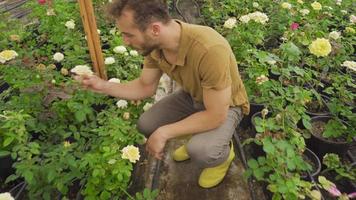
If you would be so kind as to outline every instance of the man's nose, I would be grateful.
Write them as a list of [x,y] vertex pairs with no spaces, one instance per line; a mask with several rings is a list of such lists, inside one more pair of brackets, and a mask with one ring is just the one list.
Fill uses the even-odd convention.
[[131,45],[130,44],[130,42],[127,36],[126,38],[124,35],[123,40],[124,44],[127,46]]

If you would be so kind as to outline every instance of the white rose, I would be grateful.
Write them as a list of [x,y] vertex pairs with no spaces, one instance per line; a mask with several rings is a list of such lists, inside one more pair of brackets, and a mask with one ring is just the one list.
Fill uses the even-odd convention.
[[269,112],[267,108],[264,108],[261,112],[262,117],[265,118],[265,117],[268,113]]
[[343,0],[336,0],[336,5],[341,5],[342,1]]
[[1,193],[0,196],[0,200],[14,200],[14,199],[10,193],[8,192],[4,193]]
[[344,61],[342,65],[340,65],[348,68],[356,72],[356,62],[354,61]]
[[311,12],[307,9],[301,9],[299,12],[304,16],[309,14]]
[[119,83],[121,82],[120,79],[116,78],[112,78],[108,80],[108,82]]
[[151,103],[147,103],[143,106],[143,110],[146,111],[152,107],[154,105]]
[[345,14],[349,13],[345,10],[341,10],[341,13]]
[[351,15],[350,17],[350,21],[353,25],[354,24],[356,23],[356,16],[355,15]]
[[74,29],[75,27],[75,23],[73,19],[70,20],[65,23],[65,26],[69,29]]
[[0,63],[5,63],[5,62],[13,59],[17,57],[18,55],[16,51],[12,50],[5,50],[1,52],[0,53]]
[[51,9],[47,9],[46,15],[49,16],[55,16],[56,14],[54,10],[55,9],[49,8]]
[[291,9],[292,7],[292,5],[286,2],[285,2],[281,4],[282,8],[287,9]]
[[259,8],[259,4],[257,2],[253,2],[253,7],[257,8],[258,6]]
[[244,15],[240,17],[239,20],[244,23],[248,23],[250,20],[250,19],[249,15]]
[[104,61],[106,65],[110,65],[115,63],[115,58],[113,57],[109,57],[105,58],[105,61]]
[[53,55],[53,59],[58,62],[60,62],[64,59],[64,55],[62,53],[58,52]]
[[267,63],[271,65],[277,64],[276,63],[276,61],[274,60],[268,60]]
[[266,75],[262,75],[256,78],[256,82],[259,86],[260,85],[265,82],[269,80],[268,77],[264,76]]
[[128,159],[130,162],[135,163],[137,162],[135,161],[138,161],[140,157],[140,153],[138,148],[132,145],[129,145],[125,147],[121,150],[122,154],[122,158],[124,159]]
[[136,50],[132,50],[128,53],[132,56],[138,56],[138,52]]
[[119,102],[118,100],[116,104],[118,108],[126,108],[128,104],[129,103],[125,100],[119,100]]
[[231,29],[235,27],[236,25],[236,18],[230,18],[226,20],[223,26],[225,27],[223,28]]
[[126,47],[122,46],[118,46],[116,47],[112,50],[116,53],[122,54],[126,52],[127,51]]
[[101,30],[99,29],[97,29],[97,33],[100,35],[101,34]]
[[88,65],[78,65],[76,66],[70,70],[71,72],[81,76],[85,75],[90,76],[94,74],[91,69],[90,69]]
[[117,28],[114,28],[110,29],[109,33],[112,35],[115,35],[117,30],[115,29]]
[[329,37],[335,40],[336,40],[340,37],[341,33],[336,31],[333,31],[329,33]]
[[250,19],[255,21],[256,22],[263,24],[265,24],[269,19],[267,15],[258,11],[255,12],[251,13],[250,12],[249,17]]

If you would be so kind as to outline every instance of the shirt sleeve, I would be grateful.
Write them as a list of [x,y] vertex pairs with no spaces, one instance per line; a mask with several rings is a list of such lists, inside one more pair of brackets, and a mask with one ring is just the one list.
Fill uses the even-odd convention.
[[144,57],[143,67],[146,68],[155,69],[159,69],[157,61],[156,61],[149,55]]
[[217,45],[208,49],[204,56],[202,58],[199,68],[199,72],[201,81],[201,85],[203,88],[210,89],[221,90],[226,88],[232,84],[230,72],[230,62],[231,50],[226,47],[222,45]]

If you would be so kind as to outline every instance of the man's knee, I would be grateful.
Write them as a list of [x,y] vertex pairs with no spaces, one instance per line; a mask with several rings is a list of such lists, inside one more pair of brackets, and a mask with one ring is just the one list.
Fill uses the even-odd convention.
[[153,119],[145,115],[145,113],[143,113],[139,118],[137,124],[137,128],[140,133],[144,134],[147,138],[158,128],[156,124],[153,120]]
[[227,150],[222,146],[218,146],[214,144],[212,145],[199,143],[197,142],[193,142],[189,141],[187,145],[187,150],[189,155],[194,162],[201,167],[205,168],[208,167],[213,167],[219,164],[225,159],[227,158],[226,153]]

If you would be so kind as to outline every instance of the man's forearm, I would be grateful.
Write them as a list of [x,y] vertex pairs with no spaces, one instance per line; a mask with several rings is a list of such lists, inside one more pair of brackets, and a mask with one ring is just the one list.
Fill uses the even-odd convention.
[[140,80],[139,79],[135,79],[135,80],[125,83],[120,83],[106,82],[102,90],[102,92],[108,95],[119,98],[123,99],[132,100],[139,100],[144,99],[150,97],[155,93],[155,89],[151,87],[140,84]]
[[223,124],[226,118],[226,114],[212,114],[205,110],[205,111],[198,112],[191,115],[184,119],[174,123],[162,126],[161,128],[165,130],[166,135],[167,139],[175,138],[181,136],[198,133],[214,129],[218,127]]

